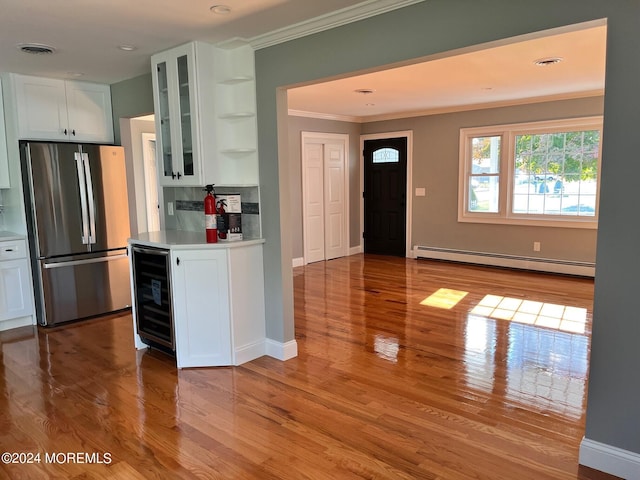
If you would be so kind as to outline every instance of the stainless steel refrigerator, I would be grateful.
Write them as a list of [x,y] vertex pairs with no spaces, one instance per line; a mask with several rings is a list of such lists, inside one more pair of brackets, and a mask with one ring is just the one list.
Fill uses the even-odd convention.
[[128,261],[126,253],[127,240],[130,235],[124,154],[122,147],[89,144],[21,142],[20,146],[23,181],[38,323],[49,326],[95,316],[127,308],[131,305]]

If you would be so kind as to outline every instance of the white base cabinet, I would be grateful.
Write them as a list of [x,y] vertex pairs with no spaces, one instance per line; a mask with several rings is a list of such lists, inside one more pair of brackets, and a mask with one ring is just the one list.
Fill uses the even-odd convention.
[[[130,244],[170,249],[170,272],[176,360],[178,368],[239,365],[264,355],[266,337],[264,297],[263,252],[262,240],[199,245],[189,244],[177,245],[165,239],[158,241],[150,241],[146,238],[142,240],[130,239]],[[135,332],[135,344],[138,349],[146,346]],[[153,232],[142,236],[151,236],[161,232]],[[136,292],[132,290],[132,297],[136,299]],[[134,309],[134,329],[136,324]]]
[[31,316],[34,310],[28,261],[26,251],[26,243],[25,239],[0,241],[0,322]]
[[175,337],[177,364],[179,368],[187,367],[233,365],[232,350],[232,337],[229,295],[228,251],[223,250],[172,250],[172,281]]

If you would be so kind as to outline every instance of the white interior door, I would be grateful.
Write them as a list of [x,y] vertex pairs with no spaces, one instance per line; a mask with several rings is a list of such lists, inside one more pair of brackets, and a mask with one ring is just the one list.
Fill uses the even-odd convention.
[[319,143],[309,143],[304,146],[305,161],[304,172],[304,227],[305,264],[325,260],[324,205],[324,174],[323,145]]
[[347,256],[346,221],[345,216],[346,208],[345,189],[345,152],[344,145],[340,143],[324,144],[324,176],[325,226],[324,230],[325,260]]
[[303,213],[304,261],[309,263],[346,256],[348,252],[348,188],[347,149],[348,135],[325,134],[302,132]]
[[147,231],[151,232],[160,230],[159,205],[157,182],[156,151],[156,138],[155,134],[147,133],[142,133],[144,169],[145,187],[145,198],[147,217]]

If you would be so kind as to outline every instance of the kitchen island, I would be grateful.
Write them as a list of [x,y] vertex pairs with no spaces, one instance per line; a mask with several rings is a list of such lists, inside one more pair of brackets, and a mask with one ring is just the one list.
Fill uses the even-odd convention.
[[[265,311],[264,306],[263,239],[206,243],[204,232],[170,231],[145,232],[129,239],[129,251],[133,308],[134,340],[136,348],[146,348],[150,345],[174,351],[178,368],[238,365],[265,355]],[[149,262],[140,260],[145,255],[155,255],[165,258],[164,275],[144,271]],[[168,318],[168,325],[155,332],[152,326],[158,323],[155,317]]]

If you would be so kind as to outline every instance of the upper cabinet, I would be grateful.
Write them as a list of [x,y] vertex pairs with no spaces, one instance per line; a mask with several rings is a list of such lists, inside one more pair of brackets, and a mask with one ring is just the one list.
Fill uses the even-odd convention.
[[[207,123],[207,109],[212,107],[212,93],[207,91],[206,86],[207,76],[212,74],[206,67],[211,68],[211,51],[205,43],[192,43],[152,56],[153,87],[156,124],[156,147],[159,163],[158,175],[161,185],[170,186],[203,185],[203,159],[211,155],[212,135]],[[199,121],[201,110],[203,114],[203,120]]]
[[258,185],[258,169],[253,51],[250,46],[228,49],[218,48],[202,42],[194,42],[152,56],[153,84],[156,124],[159,183],[163,186],[201,186],[212,183],[221,186]]
[[11,78],[15,94],[18,135],[19,139],[87,142],[102,143],[114,143],[110,87],[106,85],[12,74]]
[[7,143],[6,134],[4,114],[3,94],[1,79],[0,82],[0,189],[6,188],[10,188],[10,183],[8,163]]

